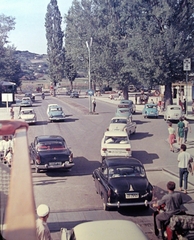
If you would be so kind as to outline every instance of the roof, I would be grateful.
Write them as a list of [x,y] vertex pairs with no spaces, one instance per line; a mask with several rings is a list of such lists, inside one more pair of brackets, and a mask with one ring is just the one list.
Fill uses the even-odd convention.
[[104,161],[106,162],[107,166],[117,166],[120,165],[118,166],[126,165],[124,166],[129,165],[139,165],[143,166],[143,165],[138,159],[131,157],[106,157]]
[[101,220],[99,221],[94,221],[82,223],[74,227],[74,231],[76,238],[76,240],[91,240],[91,236],[92,236],[92,240],[110,240],[108,239],[115,240],[128,240],[130,235],[130,240],[148,240],[148,239],[144,234],[142,231],[134,222],[126,220]]

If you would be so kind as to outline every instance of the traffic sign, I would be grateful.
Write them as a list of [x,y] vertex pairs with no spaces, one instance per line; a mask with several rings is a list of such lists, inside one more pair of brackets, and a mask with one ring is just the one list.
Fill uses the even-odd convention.
[[94,91],[92,90],[88,90],[88,95],[93,96],[94,95]]
[[184,58],[183,65],[183,70],[186,71],[191,71],[191,58],[186,58],[185,60]]

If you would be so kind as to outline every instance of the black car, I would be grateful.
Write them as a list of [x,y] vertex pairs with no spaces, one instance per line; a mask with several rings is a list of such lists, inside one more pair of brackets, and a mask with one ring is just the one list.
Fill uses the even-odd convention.
[[31,160],[35,166],[36,172],[39,172],[40,170],[57,169],[70,169],[74,166],[73,159],[73,155],[72,153],[67,146],[66,142],[65,141],[61,136],[53,135],[41,135],[43,136],[39,136],[35,137],[34,141],[30,146],[30,156]]
[[148,180],[146,174],[143,164],[138,160],[134,158],[107,158],[102,162],[101,167],[93,171],[93,176],[95,183],[96,190],[103,200],[103,206],[104,210],[108,210],[112,207],[133,206],[144,205],[146,208],[147,204],[146,203],[152,200],[153,187]]
[[79,98],[79,94],[78,91],[73,91],[72,93],[71,91],[70,97],[73,98]]

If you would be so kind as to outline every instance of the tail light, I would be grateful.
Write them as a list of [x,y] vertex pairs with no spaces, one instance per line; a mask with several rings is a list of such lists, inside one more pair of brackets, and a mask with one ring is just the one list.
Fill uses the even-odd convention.
[[126,148],[126,151],[130,151],[130,148]]
[[107,131],[109,131],[109,128],[107,128]]
[[102,148],[102,151],[106,152],[107,150],[107,148]]
[[41,156],[37,155],[36,162],[38,164],[42,163],[41,162],[40,157]]
[[73,162],[73,154],[72,152],[69,156],[69,162]]

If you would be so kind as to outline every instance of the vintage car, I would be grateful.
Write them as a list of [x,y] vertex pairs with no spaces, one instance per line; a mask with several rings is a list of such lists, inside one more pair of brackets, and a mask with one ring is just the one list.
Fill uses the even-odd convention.
[[34,164],[36,172],[39,172],[40,170],[57,169],[70,169],[74,166],[73,159],[73,154],[67,146],[66,142],[65,141],[61,136],[55,135],[42,135],[40,136],[36,136],[33,142],[31,143],[30,148],[30,155],[31,161]]
[[118,207],[116,208],[127,206],[143,206],[148,207],[147,202],[150,202],[152,199],[153,191],[153,187],[147,178],[145,169],[142,163],[138,160],[134,158],[105,158],[102,163],[100,168],[94,170],[93,175],[92,174],[95,184],[96,192],[100,195],[103,200],[103,206],[104,210],[108,210],[112,207]]
[[79,92],[77,91],[73,91],[70,93],[70,97],[73,98],[79,98]]
[[115,113],[115,117],[125,117],[132,120],[132,113],[129,108],[128,104],[119,104],[117,108]]
[[115,156],[130,157],[132,154],[131,148],[131,144],[127,133],[126,131],[106,131],[101,141],[101,147],[100,151],[102,159],[102,161],[105,157],[110,156]]
[[30,124],[31,123],[36,123],[37,119],[36,113],[35,113],[34,109],[30,108],[23,108],[25,109],[21,109],[19,112],[18,118],[25,121]]
[[26,94],[25,92],[25,97],[30,97],[31,101],[34,102],[35,100],[35,94],[28,92]]
[[111,120],[109,127],[108,126],[107,131],[126,131],[130,137],[130,134],[134,134],[136,132],[136,128],[137,128],[136,122],[132,122],[131,119],[129,119],[125,117],[113,117]]
[[[62,228],[61,231],[61,240],[92,240],[130,240],[148,240],[148,239],[139,226],[133,222],[128,220],[97,220],[99,221],[94,221],[86,222],[76,225],[73,229],[67,230],[66,228]],[[130,237],[129,239],[129,235],[130,233]]]
[[143,110],[142,109],[142,114],[144,118],[151,117],[159,118],[158,117],[159,113],[158,109],[158,105],[153,103],[147,103],[146,105],[145,103]]
[[30,97],[23,97],[21,102],[20,105],[22,107],[31,107],[32,106],[32,102]]
[[175,120],[173,121],[178,121],[180,118],[181,116],[182,118],[183,114],[181,106],[177,105],[168,105],[165,112],[164,113],[164,120],[172,121]]
[[64,121],[65,119],[65,113],[63,111],[62,107],[58,106],[60,105],[54,104],[49,104],[47,108],[47,115],[50,122],[57,121]]
[[136,111],[136,107],[132,100],[130,100],[122,99],[120,102],[120,104],[128,104],[129,106],[129,108],[132,114],[134,114]]

